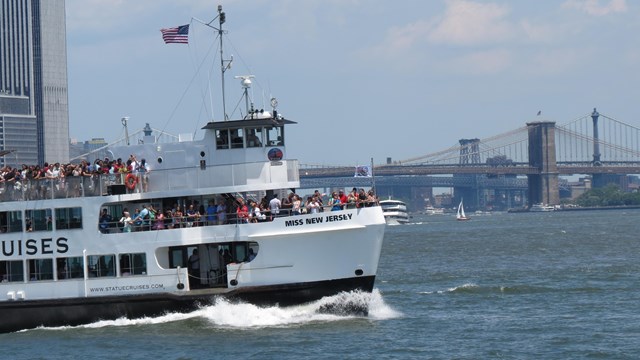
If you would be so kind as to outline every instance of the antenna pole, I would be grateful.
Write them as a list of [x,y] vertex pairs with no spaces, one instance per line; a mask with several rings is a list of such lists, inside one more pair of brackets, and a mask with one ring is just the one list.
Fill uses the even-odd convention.
[[218,5],[218,10],[219,28],[218,30],[220,45],[221,74],[222,95],[223,117],[224,121],[227,121],[228,119],[226,111],[225,88],[225,74],[227,67],[225,64],[225,61],[223,57],[223,31],[222,26],[226,19],[226,15],[222,10],[222,5]]
[[121,120],[122,124],[124,128],[125,134],[126,144],[127,146],[130,145],[129,139],[128,128],[127,123],[129,119],[129,117],[123,117]]

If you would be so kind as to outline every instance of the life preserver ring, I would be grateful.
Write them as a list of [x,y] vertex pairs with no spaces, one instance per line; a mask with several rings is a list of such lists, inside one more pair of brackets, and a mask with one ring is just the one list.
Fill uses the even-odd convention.
[[125,183],[126,187],[130,190],[134,190],[136,186],[138,181],[137,176],[131,173],[128,173],[125,179]]

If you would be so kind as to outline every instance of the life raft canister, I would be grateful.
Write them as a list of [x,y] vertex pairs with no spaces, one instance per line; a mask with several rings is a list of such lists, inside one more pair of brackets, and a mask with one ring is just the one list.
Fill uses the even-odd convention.
[[136,186],[138,181],[137,176],[131,173],[128,173],[125,179],[125,183],[126,187],[130,190],[134,190]]

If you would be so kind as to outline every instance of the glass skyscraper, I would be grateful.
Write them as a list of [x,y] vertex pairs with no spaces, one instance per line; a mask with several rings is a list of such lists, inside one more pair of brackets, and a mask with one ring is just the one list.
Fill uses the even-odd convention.
[[32,164],[41,164],[45,162],[67,162],[69,158],[69,133],[65,6],[64,0],[1,0],[0,5],[0,156],[0,164],[7,165]]

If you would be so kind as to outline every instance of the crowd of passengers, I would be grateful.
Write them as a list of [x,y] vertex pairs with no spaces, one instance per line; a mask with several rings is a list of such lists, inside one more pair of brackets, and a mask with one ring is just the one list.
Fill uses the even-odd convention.
[[266,195],[258,202],[252,199],[246,200],[242,197],[221,197],[218,201],[210,200],[206,206],[195,201],[182,208],[178,203],[163,209],[157,209],[150,205],[144,205],[140,208],[135,208],[132,213],[128,208],[124,208],[120,217],[113,217],[106,208],[102,209],[99,222],[100,231],[104,233],[113,233],[117,227],[122,232],[142,231],[216,225],[235,223],[253,223],[271,221],[276,217],[318,213],[322,212],[373,206],[378,204],[378,200],[372,189],[367,192],[363,189],[354,188],[347,194],[342,190],[333,193],[327,198],[317,190],[305,200],[293,192],[280,200],[275,194],[269,199]]
[[34,181],[36,185],[33,189],[33,198],[46,196],[46,185],[39,184],[39,180],[55,182],[56,190],[65,190],[65,178],[84,177],[96,180],[102,175],[112,175],[113,184],[124,184],[126,174],[136,174],[136,182],[141,181],[143,191],[147,191],[148,183],[148,174],[151,169],[145,159],[138,160],[133,153],[125,162],[120,158],[111,161],[108,157],[97,159],[92,163],[84,160],[77,164],[61,164],[57,162],[52,164],[45,162],[43,166],[22,164],[21,168],[6,166],[0,169],[0,183],[5,187],[5,194],[10,193],[12,189],[27,190],[25,185]]

